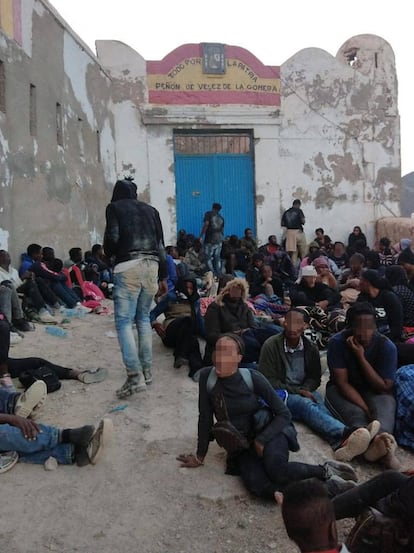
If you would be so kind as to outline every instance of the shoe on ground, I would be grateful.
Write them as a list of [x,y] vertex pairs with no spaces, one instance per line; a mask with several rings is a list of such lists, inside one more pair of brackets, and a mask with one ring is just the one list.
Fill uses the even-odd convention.
[[24,318],[20,318],[22,319],[14,319],[13,322],[13,327],[18,331],[23,332],[27,332],[34,331],[35,329],[34,325],[28,321]]
[[175,358],[173,367],[178,369],[185,365],[188,365],[188,360],[182,357],[179,357]]
[[328,492],[330,499],[344,492],[357,486],[356,482],[350,480],[346,480],[340,477],[341,476],[334,475],[325,482]]
[[152,374],[151,369],[144,369],[143,371],[145,382],[146,385],[150,385],[152,382]]
[[325,479],[327,480],[334,476],[337,476],[345,480],[350,480],[356,482],[358,481],[358,477],[353,467],[345,463],[331,460],[332,461],[327,461],[322,465],[325,472]]
[[146,386],[145,379],[143,372],[139,372],[137,376],[128,376],[125,382],[121,388],[116,391],[116,396],[120,399],[128,397],[136,393],[141,392],[146,390]]
[[84,466],[88,464],[96,464],[101,454],[104,447],[110,440],[113,430],[113,425],[111,419],[105,418],[100,421],[98,426],[90,438],[88,444],[84,447],[80,447],[75,455],[75,459],[78,466]]
[[368,449],[371,440],[371,436],[369,430],[365,428],[358,428],[348,436],[348,437],[334,453],[334,458],[338,461],[347,462],[351,461],[355,457],[361,455]]
[[7,452],[1,452],[0,455],[0,473],[3,473],[8,471],[11,470],[18,461],[19,457],[18,453],[14,451],[9,451]]
[[14,414],[24,418],[28,418],[34,410],[40,408],[45,403],[47,395],[47,386],[43,380],[37,380],[23,393],[17,399],[14,410]]
[[10,333],[10,346],[16,345],[16,344],[20,343],[23,339],[23,338],[19,333],[12,331]]
[[38,314],[38,318],[39,322],[46,324],[57,324],[57,319],[51,315],[47,309],[43,308],[39,310]]
[[93,425],[85,425],[79,428],[69,429],[69,439],[68,437],[69,442],[76,446],[83,447],[87,447],[91,440],[95,432],[95,429]]
[[100,367],[100,368],[86,370],[81,372],[78,376],[78,380],[85,384],[99,383],[106,379],[108,375],[108,370],[105,368]]
[[80,312],[86,314],[92,312],[92,309],[82,305],[83,304],[79,304],[81,303],[77,304],[75,308]]

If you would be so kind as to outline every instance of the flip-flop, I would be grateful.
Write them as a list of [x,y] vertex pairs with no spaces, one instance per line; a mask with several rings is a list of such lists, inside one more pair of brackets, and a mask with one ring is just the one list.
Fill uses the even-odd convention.
[[108,369],[100,367],[102,368],[92,369],[83,371],[79,374],[78,378],[82,383],[87,384],[98,383],[104,381],[108,375]]

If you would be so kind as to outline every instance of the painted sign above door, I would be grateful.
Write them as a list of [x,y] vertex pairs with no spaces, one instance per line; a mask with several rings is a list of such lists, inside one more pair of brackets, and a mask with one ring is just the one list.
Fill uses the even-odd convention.
[[187,44],[179,47],[166,56],[162,61],[147,61],[147,78],[149,94],[149,103],[160,104],[243,104],[271,106],[280,106],[280,68],[276,66],[266,66],[248,51],[240,47],[210,43],[206,44]]

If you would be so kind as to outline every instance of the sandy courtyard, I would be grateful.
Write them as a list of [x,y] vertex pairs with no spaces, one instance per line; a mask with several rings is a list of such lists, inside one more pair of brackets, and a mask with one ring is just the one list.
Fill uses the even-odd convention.
[[[249,497],[237,478],[224,475],[224,455],[218,447],[211,445],[205,466],[198,469],[180,469],[175,455],[195,450],[197,418],[197,385],[186,376],[187,369],[172,369],[172,351],[165,349],[154,332],[153,383],[146,392],[134,396],[129,400],[117,400],[114,392],[123,382],[125,374],[114,329],[113,315],[89,315],[82,319],[72,319],[65,339],[46,334],[44,326],[38,324],[35,332],[26,333],[23,341],[12,348],[11,357],[40,356],[69,367],[93,368],[99,366],[109,368],[109,378],[102,383],[88,386],[75,381],[64,381],[61,389],[49,396],[38,421],[62,427],[71,427],[97,422],[104,414],[112,418],[115,430],[112,443],[95,467],[60,466],[54,471],[47,471],[40,465],[19,464],[11,471],[1,475],[3,505],[0,523],[0,551],[11,553],[39,553],[51,551],[62,553],[256,553],[297,551],[285,535],[278,506]],[[298,425],[301,450],[295,458],[317,463],[332,457],[329,446],[302,426]],[[355,463],[362,480],[376,473],[376,467]],[[412,455],[401,451],[400,456],[405,465],[414,465]],[[125,405],[125,409],[110,413],[112,408]],[[339,525],[342,530],[350,526],[351,521]]]

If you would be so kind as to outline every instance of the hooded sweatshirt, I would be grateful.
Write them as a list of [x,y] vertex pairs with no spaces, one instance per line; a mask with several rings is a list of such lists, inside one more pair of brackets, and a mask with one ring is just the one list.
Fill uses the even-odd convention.
[[115,264],[135,259],[148,257],[157,259],[159,263],[159,278],[164,279],[167,275],[167,268],[162,225],[158,211],[151,206],[137,199],[137,185],[128,179],[116,181],[111,201],[106,208],[106,226],[104,240],[104,251],[108,257],[115,257]]

